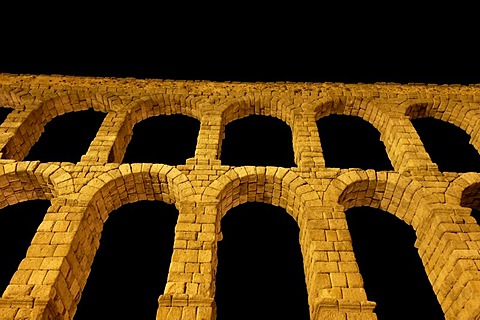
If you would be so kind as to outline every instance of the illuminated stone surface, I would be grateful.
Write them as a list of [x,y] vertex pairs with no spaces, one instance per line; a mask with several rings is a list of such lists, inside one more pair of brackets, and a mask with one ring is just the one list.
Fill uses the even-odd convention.
[[[141,200],[158,200],[175,205],[179,212],[171,265],[165,292],[159,298],[158,319],[215,319],[215,278],[217,241],[221,239],[220,220],[229,209],[248,201],[263,202],[284,208],[298,223],[311,319],[376,319],[374,301],[368,301],[354,256],[344,211],[355,206],[369,206],[389,212],[413,227],[417,236],[416,246],[435,293],[447,319],[478,319],[480,315],[480,227],[471,215],[471,208],[480,207],[480,173],[440,172],[436,164],[432,162],[409,119],[430,116],[456,125],[470,135],[472,146],[480,150],[480,87],[417,84],[267,83],[219,83],[204,81],[149,80],[0,74],[0,106],[13,109],[0,127],[0,207],[35,199],[48,199],[51,204],[26,254],[0,300],[0,319],[72,319],[86,283],[97,248],[101,227],[109,213],[123,205]],[[219,157],[225,124],[252,114],[276,117],[288,124],[292,132],[295,168],[222,165]],[[315,120],[330,114],[354,115],[366,120],[378,130],[394,171],[326,168]],[[135,124],[146,118],[166,114],[184,114],[198,119],[201,123],[194,156],[178,166],[144,163],[121,164]],[[78,163],[23,161],[49,121],[63,113],[91,109],[107,114],[88,150]]]

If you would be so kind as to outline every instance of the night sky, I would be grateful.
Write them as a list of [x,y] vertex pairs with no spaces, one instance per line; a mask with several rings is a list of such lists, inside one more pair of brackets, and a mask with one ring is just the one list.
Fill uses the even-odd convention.
[[[88,23],[90,19],[69,19],[58,16],[39,17],[27,33],[13,31],[3,36],[4,47],[0,51],[0,72],[24,74],[47,74],[187,80],[329,82],[360,83],[389,82],[403,83],[468,84],[480,83],[480,63],[477,52],[468,48],[468,43],[448,33],[433,32],[424,25],[411,26],[404,35],[400,26],[386,37],[377,33],[389,19],[377,25],[371,21],[368,29],[358,19],[356,26],[347,33],[304,21],[292,29],[280,28],[277,24],[264,21],[260,26],[251,22],[260,20],[260,15],[239,20],[225,18],[197,20],[188,31],[178,28],[186,21],[177,16],[176,27],[165,28],[147,15],[138,23],[116,24],[108,19],[102,27]],[[219,245],[218,302],[219,320],[252,319],[251,313],[258,308],[258,316],[278,312],[273,319],[307,319],[305,289],[301,284],[301,258],[298,254],[298,228],[285,211],[265,204],[249,203],[230,210],[222,221],[224,239]],[[165,263],[169,258],[176,215],[176,210],[162,204],[139,203],[125,206],[112,213],[105,226],[101,245],[76,319],[106,319],[101,312],[112,313],[120,303],[125,306],[117,317],[121,319],[142,309],[146,311],[134,319],[154,318],[155,301],[142,299],[141,294],[125,297],[125,292],[148,292],[152,297],[162,293],[165,279]],[[346,213],[358,261],[369,299],[378,302],[377,312],[379,319],[443,319],[413,246],[415,236],[412,228],[385,212],[355,208]],[[293,166],[293,154],[288,141],[292,137],[278,125],[258,121],[252,117],[250,136],[243,135],[239,121],[227,127],[224,150],[221,160],[230,165],[264,165]],[[45,152],[46,145],[53,147],[60,142],[58,133],[74,127],[76,121],[65,114],[61,124],[51,123],[45,133],[51,140],[43,141],[44,137],[33,147],[27,159],[43,159],[47,161],[75,161],[85,152],[54,154]],[[124,162],[154,161],[171,164],[180,163],[193,155],[195,143],[184,136],[186,149],[176,158],[151,158],[151,149],[141,155],[142,144],[133,138]],[[280,140],[287,141],[276,146],[283,156],[274,153],[266,147],[256,157],[245,157],[250,142],[268,125],[272,125]],[[333,132],[342,128],[332,123],[323,125],[322,144],[334,146],[350,142]],[[373,146],[378,151],[378,164],[349,156],[357,167],[373,167],[379,170],[391,170],[381,147]],[[49,204],[18,204],[19,211],[39,211],[29,228],[34,233],[36,223]],[[128,277],[133,273],[140,274],[139,265],[156,267],[162,275],[152,280]],[[335,147],[330,147],[331,155],[326,164],[337,167],[352,166],[352,162],[342,163],[349,155],[334,152]],[[15,265],[28,242],[25,235],[18,234],[20,250],[15,254],[3,247],[4,254]],[[0,226],[19,223],[11,212],[17,205],[0,210]],[[161,252],[158,256],[140,256],[133,246],[147,243],[151,250]],[[89,140],[102,119],[99,115],[94,121],[93,131],[79,138],[77,150]],[[146,225],[132,220],[131,216],[140,210],[146,212],[143,220],[152,222]],[[15,269],[4,267],[0,272],[0,290],[6,286],[5,276]],[[152,124],[133,134],[138,137],[161,124],[152,120]],[[140,231],[129,238],[122,236],[129,225]],[[451,162],[446,154],[434,158],[448,166]],[[163,221],[147,212],[163,210]],[[191,135],[195,135],[198,123],[190,123]],[[420,302],[416,304],[394,303],[406,299]],[[285,274],[285,282],[281,284],[273,280]],[[479,170],[475,160],[468,169]],[[415,309],[419,318],[413,318],[410,307]],[[448,128],[439,128],[437,133],[445,133]],[[466,159],[472,159],[471,149],[467,153]],[[100,302],[105,308],[101,311],[96,307]],[[278,306],[289,306],[282,313]],[[175,150],[174,146],[162,146],[168,150]],[[270,230],[267,236],[259,230]],[[122,241],[135,238],[135,243]],[[142,276],[156,272],[147,270]],[[418,122],[418,131],[425,124]],[[148,225],[150,232],[143,232]],[[350,147],[358,147],[358,141]],[[120,278],[124,286],[118,286]]]

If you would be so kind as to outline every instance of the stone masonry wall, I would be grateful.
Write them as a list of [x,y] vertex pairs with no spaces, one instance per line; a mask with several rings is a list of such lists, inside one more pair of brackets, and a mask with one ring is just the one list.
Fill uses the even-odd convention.
[[[220,222],[223,215],[231,208],[248,201],[266,202],[283,208],[298,222],[311,319],[378,319],[374,312],[375,302],[368,301],[354,254],[344,212],[353,206],[368,206],[382,209],[411,225],[417,234],[416,245],[430,282],[448,320],[480,319],[480,227],[471,215],[471,208],[480,207],[480,173],[441,173],[427,153],[409,119],[430,116],[454,124],[469,133],[474,148],[480,150],[480,86],[378,83],[374,84],[310,83],[253,83],[125,79],[61,76],[0,74],[0,106],[13,109],[0,127],[0,208],[31,199],[48,199],[51,204],[15,274],[0,299],[0,319],[72,319],[98,247],[101,229],[109,213],[123,205],[141,200],[157,200],[175,204],[179,212],[173,251],[166,288],[159,298],[158,319],[215,320],[214,297],[217,241],[221,238]],[[224,166],[219,159],[224,128],[227,123],[252,114],[278,117],[291,127],[296,168],[237,166]],[[379,131],[394,170],[384,171],[326,168],[315,120],[330,114],[354,115],[368,121]],[[184,114],[198,119],[201,123],[194,157],[177,166],[147,163],[121,164],[135,124],[149,117],[165,114]],[[23,160],[50,120],[65,113],[92,108],[107,114],[89,148],[78,163],[27,161]]]

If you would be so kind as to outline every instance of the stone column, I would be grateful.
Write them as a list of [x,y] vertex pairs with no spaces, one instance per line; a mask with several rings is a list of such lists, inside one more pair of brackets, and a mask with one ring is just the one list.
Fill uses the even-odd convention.
[[72,241],[79,227],[83,215],[82,208],[73,209],[65,199],[51,199],[52,204],[49,208],[33,239],[24,259],[22,260],[0,300],[0,319],[19,319],[40,320],[71,319],[80,295],[80,282],[85,281],[86,277],[72,249]]
[[81,157],[81,162],[96,162],[105,163],[110,162],[121,163],[126,150],[127,146],[131,139],[133,126],[129,114],[126,112],[119,113],[113,112],[108,112],[94,139],[91,143],[86,154]]
[[373,311],[375,303],[368,300],[363,285],[363,280],[356,262],[345,215],[342,207],[334,208],[327,206],[309,207],[306,212],[300,228],[300,240],[304,257],[304,262],[310,310],[311,319],[362,319],[375,320],[378,318]]
[[448,320],[467,319],[480,319],[480,227],[470,215],[470,209],[459,207],[446,207],[444,208],[436,208],[430,212],[428,217],[423,220],[416,230],[417,236],[416,244],[427,274],[440,304]]
[[396,112],[381,110],[375,120],[378,121],[375,125],[381,134],[381,138],[385,145],[387,153],[395,170],[399,172],[411,171],[413,173],[421,171],[438,171],[438,166],[432,162],[429,155],[426,151],[422,142],[417,132],[408,118]]
[[215,320],[215,305],[214,301],[216,260],[216,249],[219,236],[219,223],[217,217],[217,203],[184,202],[176,206],[179,210],[179,216],[175,231],[174,248],[165,292],[159,297],[159,308],[157,314],[157,319],[166,320]]
[[315,113],[305,113],[300,115],[295,115],[295,118],[293,122],[292,133],[293,145],[295,157],[295,162],[300,169],[309,169],[325,167],[325,163],[316,121],[315,120]]
[[219,164],[219,160],[221,147],[222,133],[222,118],[220,113],[208,113],[203,116],[200,125],[195,154],[195,161],[192,159],[187,160],[187,164],[191,164],[192,161],[199,164],[206,164],[216,162]]

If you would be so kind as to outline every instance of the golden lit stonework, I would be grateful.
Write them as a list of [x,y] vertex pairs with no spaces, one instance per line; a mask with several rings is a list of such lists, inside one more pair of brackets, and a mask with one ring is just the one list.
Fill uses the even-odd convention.
[[[256,83],[125,79],[61,76],[0,74],[0,106],[13,109],[0,126],[0,207],[35,199],[48,199],[51,204],[25,256],[0,299],[0,320],[25,319],[45,320],[73,319],[97,249],[93,246],[109,213],[123,205],[141,200],[156,200],[175,205],[179,212],[172,257],[165,291],[158,299],[157,320],[215,320],[215,272],[217,265],[217,242],[221,239],[220,220],[228,210],[245,202],[263,202],[284,208],[299,224],[310,319],[377,319],[374,302],[367,299],[362,278],[355,260],[344,213],[349,208],[360,206],[379,208],[397,217],[414,228],[417,236],[416,245],[430,282],[447,320],[476,319],[480,318],[480,227],[470,213],[478,204],[480,173],[442,173],[430,158],[410,121],[415,118],[429,116],[454,124],[470,134],[473,147],[480,150],[480,87],[443,85],[379,83],[374,84],[310,83]],[[295,168],[222,165],[219,155],[225,127],[229,122],[254,114],[276,117],[291,127]],[[394,171],[326,168],[316,123],[317,119],[331,114],[358,116],[373,125],[379,132]],[[201,123],[194,157],[176,166],[154,163],[121,163],[135,124],[150,117],[166,114],[182,114],[198,119]],[[106,113],[105,119],[87,151],[78,163],[23,161],[50,120],[65,113],[90,109]]]

